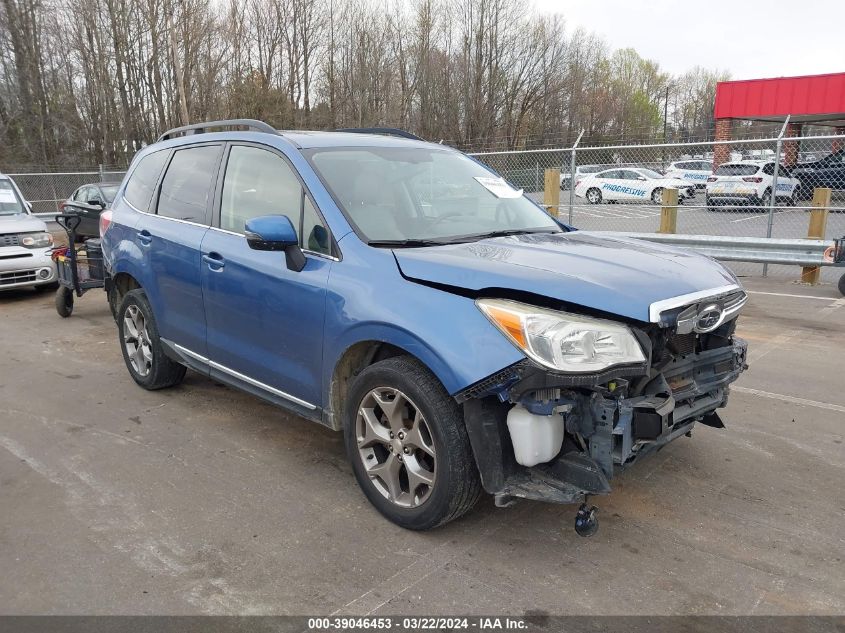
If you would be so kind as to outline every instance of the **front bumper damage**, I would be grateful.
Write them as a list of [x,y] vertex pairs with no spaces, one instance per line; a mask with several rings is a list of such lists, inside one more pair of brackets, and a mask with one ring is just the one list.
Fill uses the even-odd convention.
[[[485,490],[494,495],[498,505],[508,505],[516,497],[566,504],[580,502],[586,495],[608,494],[612,478],[648,454],[653,453],[680,436],[689,434],[696,422],[715,427],[724,427],[716,411],[727,404],[729,385],[746,367],[746,342],[734,336],[735,319],[710,334],[637,333],[651,352],[648,365],[612,370],[601,375],[579,376],[551,373],[526,359],[455,395],[463,403],[466,426]],[[517,464],[506,421],[509,409],[518,405],[537,415],[562,415],[565,432],[561,450],[552,460],[529,467]]]

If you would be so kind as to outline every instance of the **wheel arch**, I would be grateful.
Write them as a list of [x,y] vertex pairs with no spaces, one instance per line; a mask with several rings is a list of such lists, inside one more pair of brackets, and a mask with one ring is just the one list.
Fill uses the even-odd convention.
[[123,271],[117,273],[112,276],[111,280],[107,285],[107,296],[112,313],[115,319],[117,319],[117,312],[123,300],[123,298],[129,291],[143,288],[137,279],[131,273]]
[[430,347],[410,333],[393,331],[385,332],[382,327],[379,337],[363,337],[346,345],[341,353],[326,366],[332,369],[326,376],[324,394],[323,423],[336,431],[343,427],[343,406],[348,394],[351,380],[366,367],[385,359],[402,355],[410,356],[431,372],[450,394],[454,391],[457,378],[442,358]]

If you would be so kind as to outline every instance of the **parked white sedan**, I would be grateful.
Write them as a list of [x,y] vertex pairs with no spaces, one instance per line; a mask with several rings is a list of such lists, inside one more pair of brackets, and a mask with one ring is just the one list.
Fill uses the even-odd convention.
[[679,201],[695,196],[695,183],[677,178],[667,177],[652,170],[643,168],[618,168],[587,175],[576,182],[575,196],[585,198],[591,204],[598,204],[604,201],[650,201],[656,204],[661,204],[663,200],[663,191],[668,188],[679,189]]

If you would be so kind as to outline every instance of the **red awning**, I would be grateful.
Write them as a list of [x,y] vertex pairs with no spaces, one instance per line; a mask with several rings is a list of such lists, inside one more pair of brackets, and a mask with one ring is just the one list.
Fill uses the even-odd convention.
[[789,114],[795,122],[827,123],[845,126],[845,73],[821,75],[719,82],[716,89],[715,118],[781,121]]

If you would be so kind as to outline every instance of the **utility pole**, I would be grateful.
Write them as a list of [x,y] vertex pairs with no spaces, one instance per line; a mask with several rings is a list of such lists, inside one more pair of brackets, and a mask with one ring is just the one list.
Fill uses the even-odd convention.
[[184,79],[178,53],[177,39],[173,19],[173,5],[167,10],[167,25],[171,47],[172,61],[176,80],[176,84],[179,102],[181,125],[186,125],[190,124],[185,93]]

